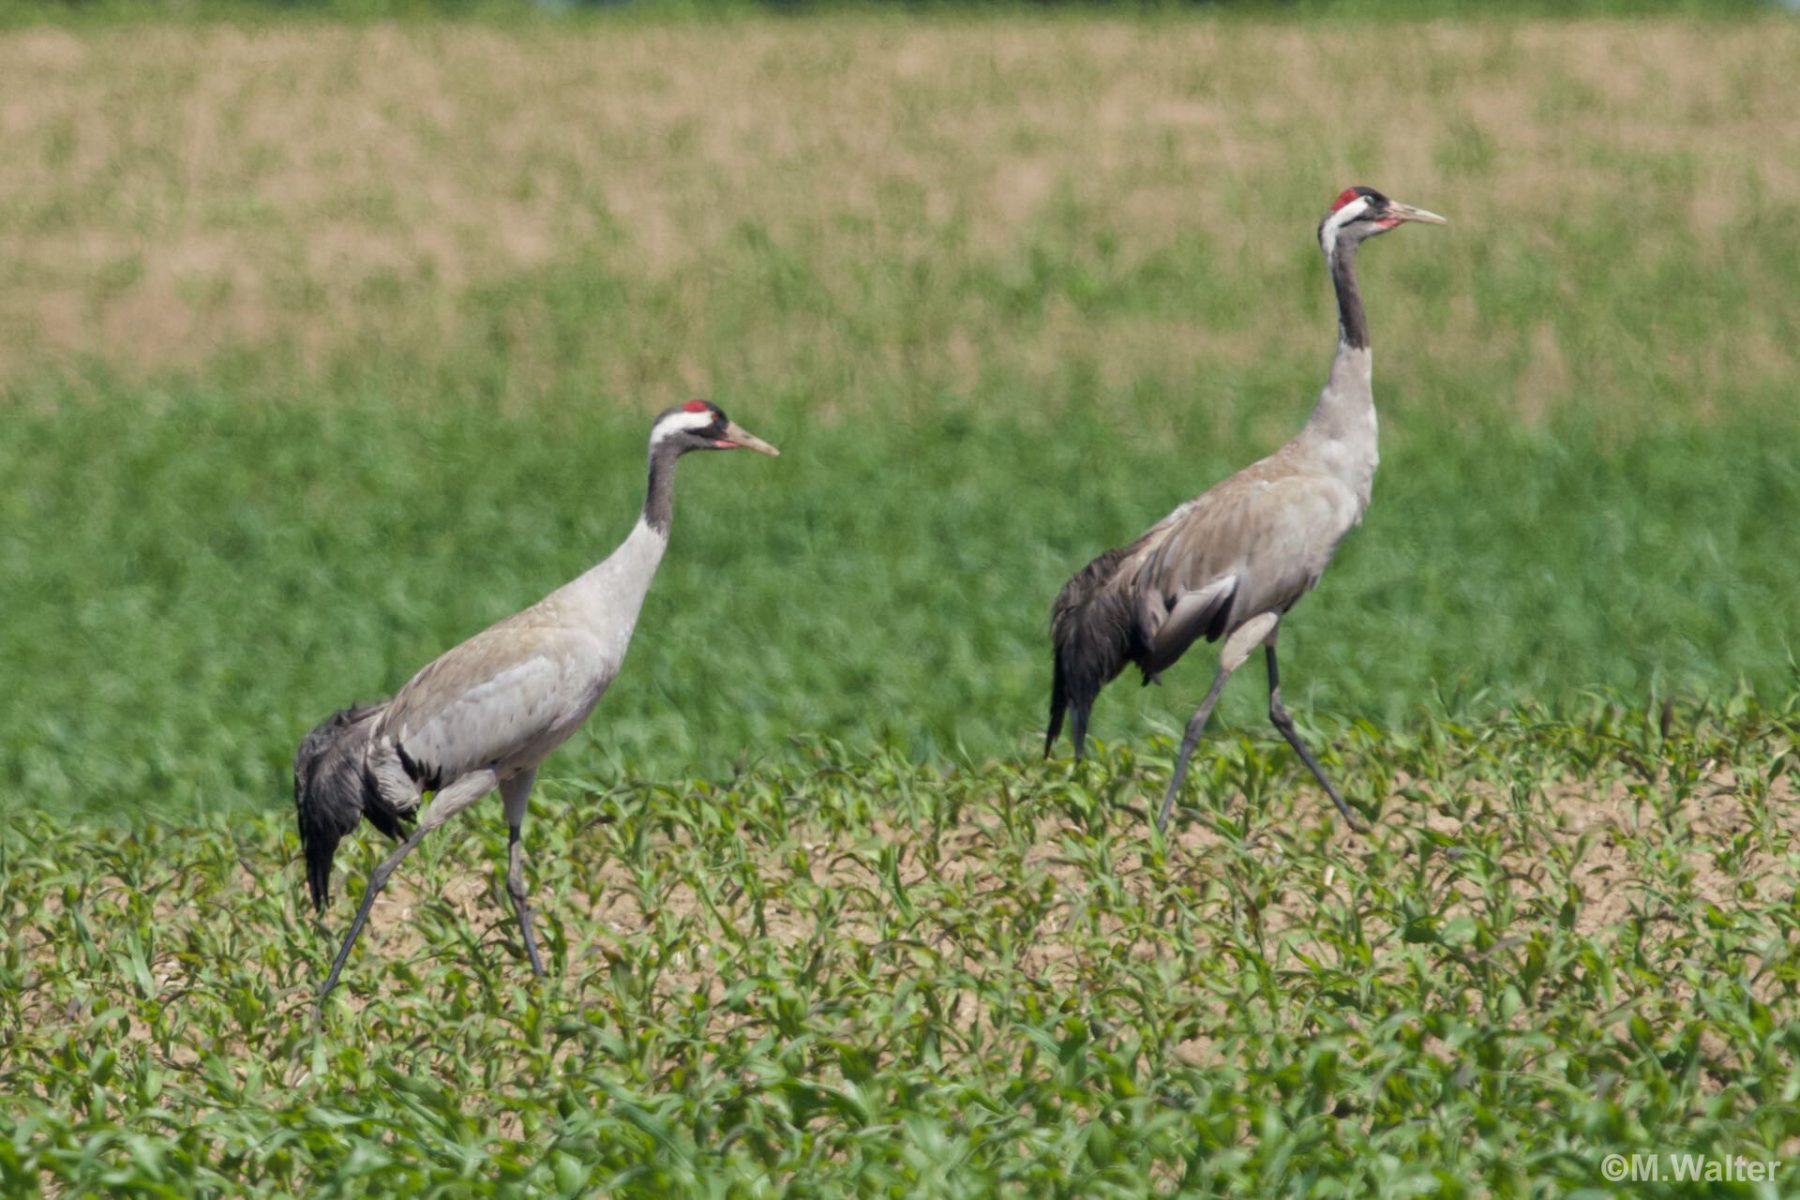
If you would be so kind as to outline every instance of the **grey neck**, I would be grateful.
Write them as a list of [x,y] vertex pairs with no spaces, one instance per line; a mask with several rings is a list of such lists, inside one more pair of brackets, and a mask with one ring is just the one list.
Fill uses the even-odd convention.
[[1339,241],[1329,259],[1330,269],[1336,293],[1339,310],[1341,342],[1352,349],[1367,349],[1370,344],[1367,324],[1359,291],[1355,268],[1355,259],[1358,243],[1354,241]]
[[1377,424],[1371,385],[1371,358],[1368,331],[1354,270],[1355,242],[1345,242],[1334,247],[1327,260],[1337,294],[1340,320],[1340,337],[1327,382],[1308,421],[1295,440],[1300,452],[1311,457],[1319,469],[1342,480],[1357,497],[1359,514],[1370,500],[1373,474],[1378,463]]
[[672,438],[651,448],[648,461],[648,488],[642,516],[645,523],[667,538],[672,520],[674,479],[677,461],[682,451]]

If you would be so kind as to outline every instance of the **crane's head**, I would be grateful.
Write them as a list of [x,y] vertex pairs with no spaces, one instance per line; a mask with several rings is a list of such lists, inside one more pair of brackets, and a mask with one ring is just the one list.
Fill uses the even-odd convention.
[[709,401],[696,399],[667,409],[656,418],[650,437],[651,454],[667,446],[679,455],[693,450],[725,450],[746,448],[771,456],[779,456],[779,450],[733,423],[723,411]]
[[1446,218],[1431,212],[1393,201],[1370,187],[1357,186],[1346,189],[1338,195],[1319,227],[1319,241],[1327,257],[1333,256],[1339,248],[1389,231],[1404,223],[1414,221],[1435,224],[1446,224]]

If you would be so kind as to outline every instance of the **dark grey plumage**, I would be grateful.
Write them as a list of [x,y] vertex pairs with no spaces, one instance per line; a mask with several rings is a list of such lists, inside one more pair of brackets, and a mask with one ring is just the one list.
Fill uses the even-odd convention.
[[403,837],[416,814],[397,807],[383,797],[367,764],[372,733],[387,704],[383,703],[340,710],[307,734],[297,749],[294,762],[295,801],[300,837],[307,862],[308,882],[315,910],[322,913],[329,899],[330,873],[338,843],[366,816],[378,830],[394,840]]
[[1091,709],[1100,691],[1142,652],[1126,596],[1104,586],[1131,548],[1114,548],[1103,553],[1074,575],[1058,594],[1050,612],[1054,658],[1050,718],[1045,740],[1045,752],[1048,756],[1063,727],[1065,710],[1069,715],[1073,747],[1077,759],[1084,753],[1086,731]]
[[[1067,582],[1052,605],[1053,678],[1050,719],[1045,740],[1045,754],[1049,755],[1062,728],[1067,708],[1075,758],[1083,757],[1088,720],[1099,693],[1129,665],[1140,668],[1145,686],[1159,681],[1160,673],[1177,660],[1188,643],[1173,646],[1146,631],[1140,609],[1129,592],[1116,586],[1121,565],[1135,558],[1160,531],[1159,527],[1130,545],[1104,551]],[[1234,585],[1218,594],[1198,616],[1193,635],[1212,643],[1230,629],[1237,589]]]

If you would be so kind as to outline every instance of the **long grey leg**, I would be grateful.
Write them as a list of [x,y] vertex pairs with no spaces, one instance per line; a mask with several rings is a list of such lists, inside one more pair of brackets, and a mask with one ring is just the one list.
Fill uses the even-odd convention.
[[427,834],[492,790],[498,780],[492,769],[483,769],[458,779],[448,788],[438,793],[422,815],[416,829],[371,874],[363,899],[328,976],[318,995],[314,1010],[317,1015],[325,998],[335,986],[352,948],[367,921],[375,900],[393,872]]
[[1368,829],[1349,807],[1315,758],[1301,740],[1289,714],[1282,703],[1279,692],[1279,679],[1275,641],[1272,636],[1265,646],[1269,688],[1269,713],[1271,720],[1317,779],[1353,831],[1366,834]]
[[507,885],[514,910],[520,925],[523,940],[534,975],[541,977],[545,975],[538,952],[523,874],[521,832],[529,795],[535,780],[535,768],[509,778],[500,785],[509,831]]
[[1173,775],[1168,786],[1156,823],[1158,831],[1164,830],[1189,764],[1190,758],[1199,737],[1227,681],[1232,673],[1232,668],[1222,667],[1216,676],[1205,698],[1188,721]]
[[1158,831],[1164,829],[1187,769],[1190,756],[1227,680],[1247,659],[1256,645],[1273,635],[1278,619],[1276,613],[1262,613],[1248,620],[1227,636],[1220,652],[1220,669],[1200,706],[1189,720],[1174,773],[1157,820]]

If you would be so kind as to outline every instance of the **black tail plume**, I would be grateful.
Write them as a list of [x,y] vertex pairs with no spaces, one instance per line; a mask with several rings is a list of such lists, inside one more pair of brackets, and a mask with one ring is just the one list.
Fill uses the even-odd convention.
[[[1044,745],[1044,756],[1049,758],[1063,725],[1065,712],[1069,700],[1062,657],[1059,653],[1054,660],[1049,719]],[[1077,751],[1078,758],[1080,753],[1079,745]]]
[[298,746],[294,763],[295,800],[300,837],[307,862],[308,882],[316,910],[322,912],[328,900],[330,870],[340,838],[352,831],[364,815],[390,836],[399,836],[406,817],[380,796],[368,764],[368,745],[375,720],[385,708],[385,704],[341,709],[309,733]]
[[1133,657],[1136,634],[1126,594],[1108,585],[1129,548],[1107,550],[1070,579],[1052,604],[1051,619],[1054,665],[1049,724],[1045,740],[1045,753],[1048,757],[1063,726],[1065,713],[1069,715],[1075,758],[1082,758],[1090,710],[1101,689],[1116,676]]

